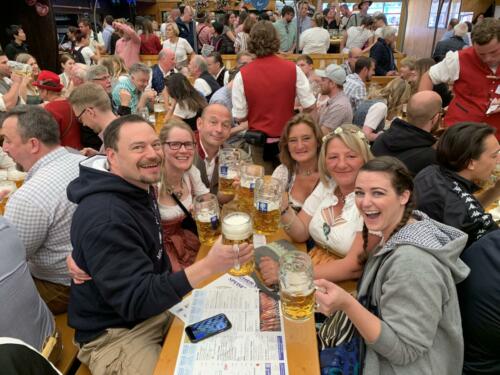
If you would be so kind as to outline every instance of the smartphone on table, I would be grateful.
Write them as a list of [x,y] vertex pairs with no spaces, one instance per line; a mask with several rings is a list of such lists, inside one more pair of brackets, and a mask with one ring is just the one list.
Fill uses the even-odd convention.
[[226,331],[232,327],[230,322],[225,314],[219,314],[196,323],[194,323],[185,327],[186,336],[187,335],[191,342],[195,343],[224,331]]

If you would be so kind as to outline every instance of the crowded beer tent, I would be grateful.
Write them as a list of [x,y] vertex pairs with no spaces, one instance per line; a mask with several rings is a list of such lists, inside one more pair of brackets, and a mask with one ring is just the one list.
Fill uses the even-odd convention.
[[0,21],[0,197],[0,372],[11,374],[215,374],[382,374],[500,374],[500,19],[500,3],[486,0],[328,1],[292,0],[102,1],[25,0],[6,4]]

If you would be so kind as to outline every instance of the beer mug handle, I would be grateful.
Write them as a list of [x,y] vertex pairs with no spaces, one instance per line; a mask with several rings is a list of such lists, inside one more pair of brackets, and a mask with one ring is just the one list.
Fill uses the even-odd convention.
[[233,247],[233,251],[235,254],[236,258],[234,261],[234,266],[233,268],[237,271],[241,270],[240,269],[239,254],[239,244],[233,244],[232,247]]

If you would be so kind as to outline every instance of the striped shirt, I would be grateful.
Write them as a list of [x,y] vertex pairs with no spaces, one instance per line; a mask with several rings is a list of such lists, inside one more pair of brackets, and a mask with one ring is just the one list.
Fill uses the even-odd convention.
[[5,216],[16,228],[20,237],[26,248],[26,254],[32,275],[39,279],[70,286],[70,279],[65,260],[72,250],[70,239],[70,229],[72,217],[77,205],[68,201],[66,191],[68,184],[79,175],[79,163],[86,157],[68,152],[65,148],[59,147],[37,161],[27,174],[24,185],[14,193],[7,202]]

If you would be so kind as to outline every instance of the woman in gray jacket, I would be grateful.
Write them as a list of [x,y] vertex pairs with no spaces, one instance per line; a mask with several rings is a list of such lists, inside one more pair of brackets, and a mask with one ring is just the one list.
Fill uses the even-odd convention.
[[371,300],[363,304],[335,284],[324,280],[315,281],[318,288],[316,298],[318,310],[328,316],[337,309],[345,312],[366,344],[366,352],[364,360],[364,374],[396,374],[430,374],[453,375],[462,373],[463,341],[460,314],[455,284],[465,279],[470,269],[458,258],[467,241],[467,235],[456,229],[429,219],[425,214],[413,210],[412,192],[413,184],[410,173],[400,161],[391,157],[380,157],[367,162],[361,169],[357,177],[355,191],[356,203],[364,221],[363,235],[366,239],[369,232],[381,232],[383,239],[375,249],[367,249],[366,240],[364,247],[364,272],[358,288],[358,296],[361,301],[371,286]]

